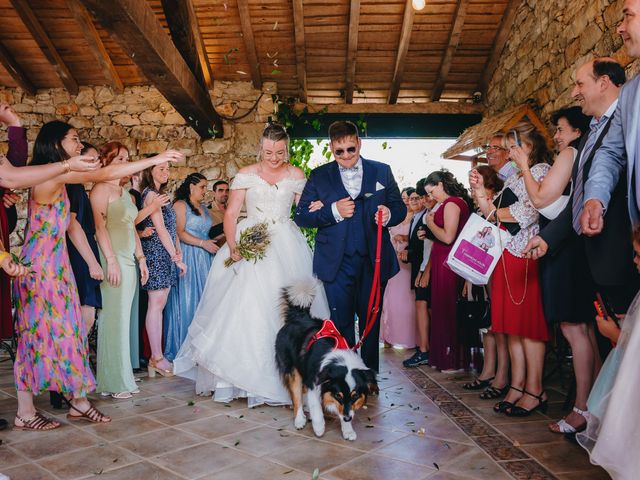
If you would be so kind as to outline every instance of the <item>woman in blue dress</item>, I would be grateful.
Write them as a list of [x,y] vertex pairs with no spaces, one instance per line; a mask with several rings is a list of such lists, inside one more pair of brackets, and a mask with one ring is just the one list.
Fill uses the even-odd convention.
[[176,191],[174,201],[174,209],[176,216],[176,228],[182,251],[182,258],[187,267],[187,273],[184,277],[180,277],[176,286],[170,290],[168,301],[164,313],[164,355],[168,360],[173,361],[186,336],[204,288],[213,258],[219,247],[208,235],[212,225],[212,220],[203,202],[207,187],[207,178],[199,173],[190,173]]

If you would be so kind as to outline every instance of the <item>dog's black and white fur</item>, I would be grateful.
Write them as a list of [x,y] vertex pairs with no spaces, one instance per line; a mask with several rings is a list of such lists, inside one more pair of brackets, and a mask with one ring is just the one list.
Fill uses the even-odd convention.
[[295,417],[294,422],[296,429],[302,429],[307,422],[303,409],[303,396],[305,392],[314,432],[318,438],[324,434],[325,426],[323,410],[334,414],[340,419],[343,438],[347,440],[355,440],[357,436],[352,426],[355,411],[365,404],[370,390],[368,385],[377,385],[374,371],[367,368],[359,356],[350,349],[333,350],[334,342],[329,338],[319,338],[306,350],[310,340],[321,328],[323,320],[311,317],[310,309],[319,281],[311,278],[283,290],[283,309],[284,325],[277,335],[275,347],[277,365],[283,381],[291,396]]

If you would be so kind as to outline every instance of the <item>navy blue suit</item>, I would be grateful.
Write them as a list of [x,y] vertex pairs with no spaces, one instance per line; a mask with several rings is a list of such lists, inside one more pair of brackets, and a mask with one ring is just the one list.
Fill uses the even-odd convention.
[[[295,213],[295,221],[300,227],[318,227],[314,254],[313,267],[314,274],[323,281],[329,304],[332,320],[351,346],[355,345],[355,315],[359,316],[359,332],[364,329],[375,260],[377,228],[374,220],[378,205],[385,205],[390,211],[391,215],[386,227],[395,226],[406,218],[407,212],[389,165],[362,158],[363,176],[360,194],[354,200],[356,208],[353,217],[336,222],[331,207],[334,202],[349,196],[343,184],[337,162],[333,161],[312,170]],[[387,228],[383,228],[381,259],[381,280],[383,291],[387,281],[399,271],[396,254],[390,241]],[[368,367],[378,371],[379,312],[375,325],[361,347],[362,358]],[[324,206],[319,211],[309,212],[309,203],[320,199]]]

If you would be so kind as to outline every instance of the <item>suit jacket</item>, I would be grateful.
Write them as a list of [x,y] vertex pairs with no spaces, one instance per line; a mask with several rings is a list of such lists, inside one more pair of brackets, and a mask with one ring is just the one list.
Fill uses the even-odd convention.
[[[294,220],[301,227],[318,228],[313,261],[314,272],[321,281],[334,281],[344,255],[349,218],[336,223],[331,207],[334,202],[349,196],[342,182],[337,162],[332,161],[313,170],[308,179],[296,210]],[[363,177],[360,195],[363,197],[363,210],[365,234],[369,259],[375,263],[377,228],[374,220],[378,205],[385,205],[390,211],[391,215],[386,227],[396,226],[406,218],[406,207],[402,200],[398,187],[389,166],[382,163],[362,158]],[[381,260],[381,282],[385,282],[399,270],[395,251],[391,243],[387,227],[383,229]],[[309,212],[309,204],[319,199],[324,205],[319,211]]]
[[[630,225],[627,204],[626,182],[623,177],[611,194],[609,204],[604,221],[604,229],[599,236],[583,238],[591,274],[598,285],[617,285],[624,284],[626,280],[635,276],[632,260],[633,254],[630,238]],[[572,246],[577,237],[572,224],[573,192],[571,198],[563,212],[540,231],[539,235],[546,241],[549,247],[549,254],[556,255]],[[619,112],[617,110],[600,134],[590,154],[584,161],[583,178],[588,184],[596,173],[594,172],[595,162],[601,149],[615,123],[615,119]],[[579,165],[578,160],[574,163],[572,177],[575,184]],[[581,154],[587,139],[586,135],[578,148]]]
[[640,124],[640,75],[638,75],[623,87],[620,93],[617,107],[608,133],[601,146],[595,155],[589,179],[585,186],[585,200],[593,198],[599,199],[608,210],[612,195],[624,173],[626,173],[627,206],[632,226],[637,226],[640,222],[640,212],[637,205],[635,193],[636,185],[639,180],[635,178],[634,171],[635,165],[640,159],[636,159],[638,153],[638,131]]

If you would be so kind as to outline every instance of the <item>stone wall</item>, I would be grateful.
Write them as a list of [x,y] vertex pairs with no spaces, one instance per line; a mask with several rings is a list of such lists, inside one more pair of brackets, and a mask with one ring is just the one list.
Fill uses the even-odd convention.
[[[190,172],[197,171],[203,174],[211,181],[232,178],[241,167],[255,162],[260,135],[269,116],[274,115],[274,106],[271,95],[276,92],[276,83],[265,82],[261,91],[255,89],[250,82],[217,82],[210,93],[217,111],[226,117],[239,117],[255,107],[246,117],[236,120],[223,120],[224,138],[203,140],[186,124],[184,120],[154,87],[141,86],[127,87],[121,95],[106,86],[81,87],[78,95],[73,96],[63,89],[39,90],[36,96],[25,95],[20,89],[0,89],[0,101],[9,103],[19,115],[27,132],[30,157],[36,136],[44,123],[56,119],[67,121],[78,129],[81,139],[98,147],[108,141],[116,140],[126,144],[133,160],[171,148],[181,151],[186,155],[186,164],[171,167],[171,181],[183,178]],[[15,251],[22,242],[26,213],[26,191],[22,191],[24,200],[18,205],[19,223],[11,239],[11,244]],[[6,130],[0,130],[0,151],[7,152]]]
[[541,106],[544,119],[553,111],[572,104],[570,93],[573,87],[573,71],[586,61],[597,56],[611,56],[627,67],[627,75],[630,79],[640,68],[640,62],[631,62],[624,49],[622,40],[616,32],[616,27],[622,18],[623,0],[523,0],[516,14],[516,19],[489,87],[487,97],[487,105],[490,113],[498,112],[532,98]]

